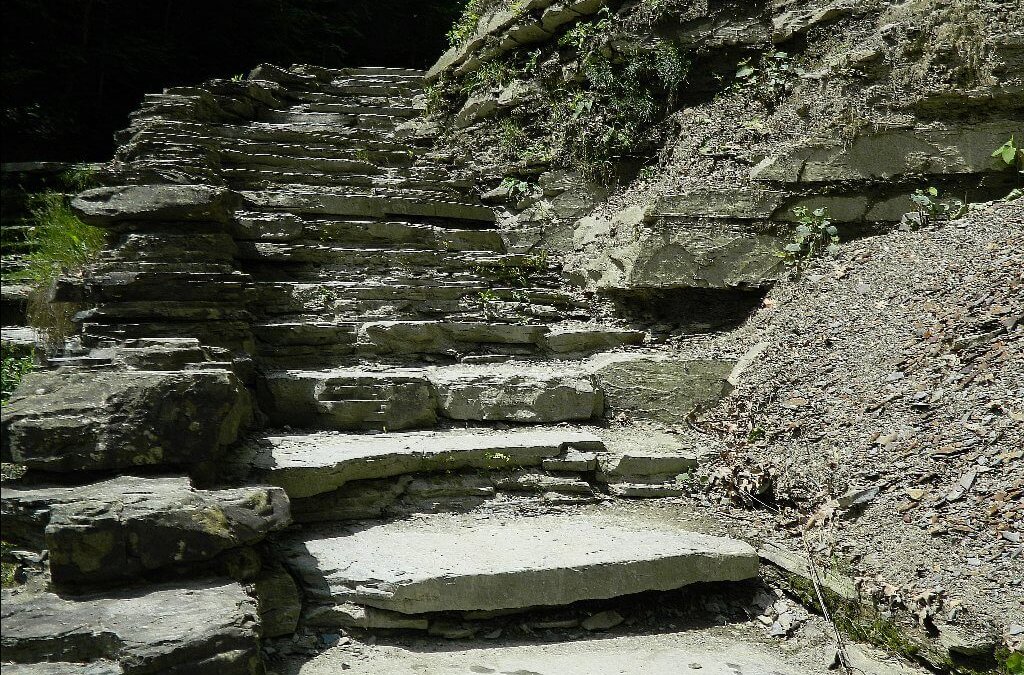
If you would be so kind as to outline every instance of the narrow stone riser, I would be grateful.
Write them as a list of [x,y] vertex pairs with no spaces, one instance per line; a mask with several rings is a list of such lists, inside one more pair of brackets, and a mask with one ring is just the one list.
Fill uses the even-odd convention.
[[[322,320],[335,317],[341,320],[360,321],[380,319],[433,319],[444,318],[524,323],[533,318],[565,319],[586,317],[586,307],[578,307],[574,299],[559,294],[531,291],[523,292],[500,289],[493,291],[485,286],[438,286],[414,287],[388,286],[340,287],[329,284],[320,285],[308,284],[288,286],[262,283],[257,285],[259,299],[253,306],[265,316],[289,317],[299,314],[318,314]],[[498,299],[481,300],[481,294],[486,291],[493,292]]]
[[87,347],[95,347],[113,342],[119,343],[129,339],[190,337],[198,339],[202,344],[227,349],[234,351],[251,353],[255,352],[255,343],[252,336],[250,324],[246,322],[226,321],[166,321],[157,321],[134,322],[120,321],[110,324],[85,321],[81,323],[81,337],[83,345]]
[[[253,264],[278,264],[298,271],[307,265],[317,265],[329,269],[350,269],[355,272],[365,271],[367,276],[373,276],[382,270],[400,270],[409,275],[430,274],[451,274],[470,271],[482,278],[490,278],[495,286],[508,286],[495,278],[504,272],[508,277],[516,274],[506,270],[527,269],[531,261],[529,256],[488,251],[459,251],[400,249],[380,249],[337,247],[305,240],[284,243],[266,242],[240,242],[238,246],[238,259]],[[557,277],[548,270],[531,270],[531,281],[554,282]]]
[[241,168],[248,168],[273,167],[277,170],[298,172],[343,174],[348,173],[363,175],[371,175],[383,171],[378,166],[368,160],[333,158],[323,158],[307,157],[301,158],[268,154],[264,155],[237,152],[230,150],[223,150],[221,154],[221,161],[226,167]]
[[445,185],[429,179],[404,178],[402,170],[392,172],[390,167],[380,167],[388,173],[371,176],[341,173],[321,173],[297,172],[261,167],[225,167],[221,173],[235,189],[250,190],[291,185],[330,187],[351,186],[365,190],[378,189],[390,192],[409,191],[431,198],[444,200],[463,199],[472,194],[471,189],[457,184]]
[[388,115],[351,115],[339,113],[321,113],[297,111],[268,111],[262,115],[259,121],[268,124],[281,124],[285,125],[300,124],[312,124],[333,129],[340,129],[345,127],[367,129],[394,130],[405,119]]
[[500,233],[490,230],[456,229],[407,222],[358,220],[346,221],[318,220],[303,220],[292,217],[266,217],[261,214],[235,215],[241,231],[234,233],[237,240],[276,242],[289,242],[300,240],[327,243],[344,243],[345,247],[394,248],[463,252],[474,251],[505,253],[505,245]]
[[374,143],[369,141],[349,140],[345,145],[309,144],[296,144],[244,141],[232,139],[223,139],[216,144],[229,159],[241,164],[249,156],[273,156],[281,158],[282,162],[289,161],[285,158],[293,158],[297,161],[304,161],[308,159],[346,159],[352,161],[370,161],[380,165],[401,167],[410,165],[418,154],[403,147],[381,147],[384,143]]
[[481,462],[478,466],[460,463],[457,457],[449,457],[439,461],[437,473],[412,472],[392,478],[352,481],[335,491],[305,498],[293,499],[291,503],[293,520],[298,523],[317,523],[402,517],[420,513],[463,512],[471,510],[492,499],[515,499],[550,505],[584,504],[598,502],[605,498],[591,475],[566,473],[550,474],[539,470],[542,461],[536,457],[517,456],[495,451],[502,459]]
[[531,424],[587,420],[601,416],[604,406],[603,396],[589,379],[564,376],[533,377],[507,376],[433,381],[423,374],[346,374],[282,372],[264,378],[259,389],[260,406],[274,426],[346,430],[379,429],[395,430],[432,428],[443,417],[454,420],[511,422]]

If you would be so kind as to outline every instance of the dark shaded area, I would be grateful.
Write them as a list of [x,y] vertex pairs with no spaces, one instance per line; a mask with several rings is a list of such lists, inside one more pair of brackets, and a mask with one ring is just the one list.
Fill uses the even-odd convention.
[[682,330],[688,333],[700,333],[737,328],[748,319],[760,306],[768,290],[761,288],[704,289],[696,288],[622,290],[609,292],[605,295],[615,304],[618,314],[637,322],[661,324],[673,330]]
[[0,83],[2,87],[2,161],[105,160],[113,153],[112,132],[127,126],[128,116],[146,93],[216,77],[228,78],[248,71],[262,61],[279,64],[308,63],[330,67],[369,65],[426,68],[445,50],[445,34],[463,4],[460,0],[95,0],[4,0],[2,5],[3,37]]

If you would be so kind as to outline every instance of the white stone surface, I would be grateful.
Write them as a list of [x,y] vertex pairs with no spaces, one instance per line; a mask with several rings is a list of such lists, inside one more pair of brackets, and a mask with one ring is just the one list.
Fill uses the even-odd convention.
[[467,515],[438,514],[366,527],[335,530],[327,534],[300,532],[286,543],[291,568],[297,572],[309,592],[325,603],[352,602],[411,614],[444,611],[490,610],[566,604],[585,599],[609,598],[650,590],[668,590],[699,582],[741,580],[758,575],[757,553],[747,543],[687,531],[667,522],[594,514],[475,518]]

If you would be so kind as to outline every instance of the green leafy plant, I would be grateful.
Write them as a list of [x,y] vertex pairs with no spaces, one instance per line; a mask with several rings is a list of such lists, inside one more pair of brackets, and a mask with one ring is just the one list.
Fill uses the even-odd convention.
[[940,193],[937,187],[932,186],[924,189],[917,189],[910,198],[917,208],[917,222],[919,226],[924,227],[935,221],[946,219],[957,216],[963,208],[963,202],[956,200],[943,201],[939,199]]
[[779,51],[763,55],[756,64],[750,59],[741,60],[737,67],[735,75],[734,89],[755,94],[770,107],[778,105],[789,91],[793,80],[802,70],[794,66],[790,54]]
[[66,170],[60,175],[59,180],[60,184],[70,191],[77,193],[95,187],[99,185],[95,168],[89,165],[76,165]]
[[534,185],[526,181],[512,177],[505,177],[500,186],[506,193],[511,201],[517,202],[536,193],[538,189]]
[[11,396],[26,374],[35,368],[35,356],[34,351],[25,352],[15,349],[10,343],[1,343],[0,348],[0,357],[2,357],[2,366],[0,366],[0,404],[5,404]]
[[1015,136],[1011,134],[1011,137],[1003,144],[992,152],[991,157],[1000,159],[1006,166],[1015,166],[1019,169],[1024,170],[1024,149],[1017,145],[1015,141]]
[[1003,666],[1004,671],[1010,675],[1024,675],[1024,652],[1015,651],[1009,653],[1006,657]]
[[837,251],[839,242],[838,231],[829,218],[827,208],[821,207],[811,210],[801,205],[791,210],[798,220],[793,232],[792,240],[783,247],[778,253],[788,267],[795,268],[796,274],[799,275],[805,262],[813,257],[826,253],[832,255]]

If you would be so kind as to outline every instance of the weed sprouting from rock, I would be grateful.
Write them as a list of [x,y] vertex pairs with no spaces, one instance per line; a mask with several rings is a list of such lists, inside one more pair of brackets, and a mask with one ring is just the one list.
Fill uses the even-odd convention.
[[932,186],[924,189],[918,189],[909,197],[916,207],[916,224],[920,227],[925,227],[934,222],[957,216],[963,208],[963,202],[956,200],[943,201],[939,199],[940,193],[937,187]]
[[839,240],[837,228],[833,225],[829,217],[827,208],[821,207],[810,210],[802,205],[791,210],[798,220],[793,232],[792,240],[783,247],[778,253],[788,267],[794,269],[797,276],[801,273],[804,263],[815,256],[825,254],[833,254],[837,251]]
[[992,152],[991,157],[997,158],[1008,167],[1014,167],[1023,172],[1024,172],[1024,149],[1017,145],[1015,140],[1015,136],[1011,134],[1011,137],[1003,144]]

